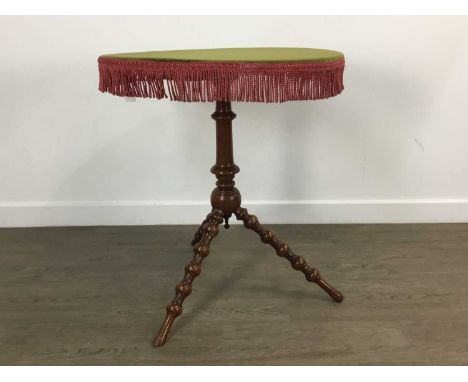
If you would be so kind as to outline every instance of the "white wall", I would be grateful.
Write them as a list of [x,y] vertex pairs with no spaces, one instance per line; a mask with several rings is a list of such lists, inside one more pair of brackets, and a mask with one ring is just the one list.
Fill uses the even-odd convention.
[[342,51],[346,54],[345,92],[330,100],[279,104],[233,104],[238,117],[234,122],[235,159],[241,170],[236,179],[246,205],[266,222],[395,222],[468,221],[468,17],[115,17],[0,17],[0,226],[105,224],[169,224],[198,223],[209,210],[209,195],[215,183],[209,169],[214,162],[214,122],[209,118],[214,104],[190,104],[140,99],[133,103],[98,91],[97,56],[103,53],[130,51],[247,46],[295,46],[329,48]]

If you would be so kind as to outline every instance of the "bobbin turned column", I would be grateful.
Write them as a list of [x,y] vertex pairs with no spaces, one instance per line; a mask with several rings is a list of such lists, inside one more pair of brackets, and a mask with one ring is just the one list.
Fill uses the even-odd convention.
[[166,307],[166,316],[158,332],[153,340],[153,346],[158,347],[164,345],[168,337],[171,328],[176,318],[182,314],[183,309],[182,305],[186,297],[190,295],[192,291],[192,284],[194,280],[201,272],[201,267],[203,259],[208,256],[210,243],[219,232],[218,227],[223,221],[223,215],[221,211],[213,211],[207,218],[207,223],[203,225],[201,238],[193,248],[193,258],[185,267],[185,273],[182,279],[176,286],[175,291],[175,295],[171,302]]

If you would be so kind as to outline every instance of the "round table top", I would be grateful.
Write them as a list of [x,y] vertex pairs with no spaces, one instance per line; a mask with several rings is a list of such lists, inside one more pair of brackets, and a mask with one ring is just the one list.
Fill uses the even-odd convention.
[[104,58],[128,60],[142,60],[188,62],[218,62],[273,63],[327,62],[341,60],[345,57],[341,52],[325,49],[281,47],[262,47],[260,48],[236,48],[214,49],[178,50],[156,51],[125,53],[109,54],[100,56]]
[[163,99],[167,98],[175,101],[192,102],[236,101],[241,102],[279,102],[322,99],[338,95],[343,89],[343,73],[345,62],[343,53],[331,50],[307,48],[286,48],[265,47],[261,48],[237,48],[159,51],[107,54],[99,57],[99,90],[119,96]]

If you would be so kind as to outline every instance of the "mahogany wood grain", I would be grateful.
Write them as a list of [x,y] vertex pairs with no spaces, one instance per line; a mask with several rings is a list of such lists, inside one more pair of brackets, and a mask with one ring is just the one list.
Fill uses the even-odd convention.
[[300,271],[304,274],[307,281],[316,283],[337,302],[341,302],[343,299],[343,295],[336,289],[327,283],[321,276],[317,269],[309,266],[303,257],[294,254],[287,244],[284,243],[277,239],[272,231],[262,226],[259,222],[257,217],[248,213],[247,209],[243,208],[239,208],[235,213],[237,219],[243,221],[246,228],[252,230],[258,234],[262,242],[271,245],[275,250],[278,256],[286,258],[290,263],[293,268]]
[[192,260],[186,265],[183,279],[177,284],[175,289],[176,293],[174,299],[166,306],[166,316],[162,325],[158,333],[153,340],[153,345],[157,347],[162,345],[166,342],[169,332],[176,317],[182,314],[182,306],[184,299],[192,293],[192,284],[194,280],[201,272],[201,265],[203,260],[209,253],[209,246],[214,237],[219,233],[218,225],[223,222],[223,216],[222,212],[216,210],[209,214],[208,221],[203,227],[203,232],[200,241],[194,245],[193,250],[194,254]]
[[216,163],[210,170],[217,177],[216,188],[212,191],[211,198],[212,212],[208,214],[196,232],[191,243],[193,247],[194,255],[192,260],[185,268],[185,274],[181,282],[177,284],[175,298],[166,306],[166,316],[159,331],[153,341],[153,345],[158,347],[165,344],[174,321],[182,312],[182,304],[184,300],[192,291],[193,280],[200,274],[202,261],[209,253],[209,245],[219,231],[219,226],[224,220],[225,228],[229,228],[229,219],[234,213],[238,220],[242,220],[245,227],[252,230],[258,234],[263,242],[271,245],[279,256],[284,257],[290,262],[293,268],[302,272],[308,281],[316,283],[337,302],[344,300],[342,294],[323,279],[318,270],[308,265],[302,256],[298,256],[292,252],[288,245],[278,240],[272,232],[261,225],[255,215],[250,215],[247,210],[241,207],[241,194],[235,186],[234,176],[239,172],[239,168],[234,162],[232,132],[232,120],[237,116],[231,111],[231,102],[216,102],[216,108],[212,116],[216,123]]

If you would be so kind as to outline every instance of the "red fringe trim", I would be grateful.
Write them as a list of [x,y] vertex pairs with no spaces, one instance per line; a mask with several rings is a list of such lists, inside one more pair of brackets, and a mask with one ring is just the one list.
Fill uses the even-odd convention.
[[98,61],[100,78],[98,90],[119,96],[153,98],[169,98],[174,101],[193,102],[231,101],[248,102],[278,102],[323,99],[338,95],[344,89],[343,82],[344,60],[319,63],[290,63],[286,64],[264,63],[191,62],[136,60],[125,60],[100,57]]

